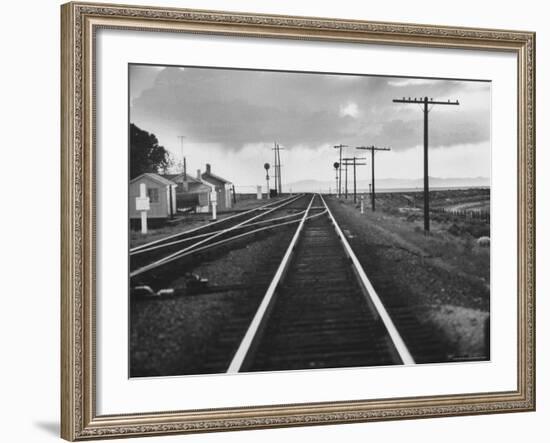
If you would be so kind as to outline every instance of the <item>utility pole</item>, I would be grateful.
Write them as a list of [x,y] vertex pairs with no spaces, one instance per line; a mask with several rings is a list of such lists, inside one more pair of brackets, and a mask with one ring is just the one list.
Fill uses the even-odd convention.
[[347,201],[348,195],[348,163],[346,162],[344,163],[345,169],[345,198]]
[[[183,141],[186,137],[183,135],[178,135],[177,137],[180,141],[180,145],[182,164],[181,162],[182,172],[182,183],[184,182],[186,181],[186,160],[184,154],[184,150]],[[182,188],[183,188],[183,184],[182,184]]]
[[429,182],[428,159],[428,115],[431,109],[427,107],[432,104],[432,107],[436,105],[459,105],[459,101],[450,101],[452,100],[442,101],[435,100],[426,96],[422,98],[411,98],[393,99],[393,103],[416,104],[423,105],[424,121],[424,228],[425,232],[429,232],[430,228],[429,211]]
[[[332,147],[335,149],[339,149],[339,163],[341,167],[342,164],[342,148],[348,147],[347,145],[339,144],[341,145],[336,145]],[[340,199],[341,193],[341,178],[342,168],[340,167],[339,169],[338,188],[338,196]]]
[[369,185],[369,194],[371,198],[371,202],[372,200],[372,189],[371,191],[372,187],[372,183],[370,184]]
[[280,150],[284,150],[275,140],[273,149],[274,153],[274,172],[275,188],[279,195],[282,191],[281,171]]
[[281,194],[282,192],[282,179],[281,170],[282,168],[280,154],[280,150],[285,148],[281,148],[279,144],[277,142],[277,155],[279,168],[278,169],[278,173],[279,189],[278,193]]
[[277,144],[275,140],[274,142],[274,148],[272,149],[274,152],[274,161],[273,166],[274,164],[274,170],[273,174],[275,189],[278,194],[278,165],[277,152],[277,148],[276,150]]
[[338,196],[339,196],[338,191],[338,181],[339,173],[338,175],[340,164],[339,162],[334,162],[333,166],[335,170],[335,176],[336,184],[335,191],[337,195]]
[[343,159],[345,163],[344,164],[346,167],[346,199],[347,197],[347,167],[348,165],[353,166],[353,170],[354,192],[354,203],[358,202],[357,201],[356,195],[357,191],[356,186],[356,166],[366,165],[366,163],[357,163],[357,160],[363,160],[366,158],[364,157],[354,157],[356,156],[349,158],[345,158]]
[[383,148],[373,146],[364,146],[356,147],[356,149],[363,150],[371,150],[371,183],[372,187],[371,200],[372,211],[375,211],[375,151],[390,151],[390,148]]

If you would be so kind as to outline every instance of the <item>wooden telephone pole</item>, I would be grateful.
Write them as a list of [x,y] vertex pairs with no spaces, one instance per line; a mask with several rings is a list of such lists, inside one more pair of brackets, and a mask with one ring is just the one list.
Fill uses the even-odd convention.
[[274,148],[272,149],[274,152],[274,172],[275,188],[278,194],[282,193],[281,171],[280,150],[285,150],[276,142],[274,142]]
[[364,146],[356,147],[356,149],[365,150],[371,150],[371,201],[372,211],[375,211],[375,155],[375,151],[389,151],[391,148],[383,148],[373,146]]
[[336,180],[335,192],[339,198],[338,191],[338,181],[339,173],[338,175],[340,164],[339,162],[334,162],[333,165],[335,172],[335,182]]
[[353,166],[353,175],[354,191],[353,196],[354,194],[354,203],[358,202],[357,201],[356,194],[357,194],[356,183],[356,167],[359,166],[366,165],[366,163],[357,163],[357,160],[365,160],[365,157],[357,157],[353,156],[355,157],[341,159],[344,161],[344,165],[346,166],[346,199],[347,197],[347,166]]
[[[339,172],[338,179],[338,197],[342,196],[341,195],[341,184],[342,164],[342,148],[348,147],[347,145],[339,144],[341,145],[336,145],[332,147],[335,149],[339,149],[339,163],[340,167],[338,171]],[[347,194],[346,197],[347,199]]]
[[429,232],[430,228],[429,211],[429,188],[428,155],[428,115],[431,109],[428,105],[453,105],[459,105],[459,100],[453,101],[449,100],[445,101],[438,101],[428,97],[418,98],[407,98],[403,97],[402,99],[393,99],[393,103],[414,104],[418,104],[423,105],[424,121],[424,228],[425,232]]
[[184,139],[187,137],[183,135],[178,135],[177,138],[179,139],[180,143],[181,159],[182,177],[182,181],[183,183],[186,179],[186,159],[184,153]]

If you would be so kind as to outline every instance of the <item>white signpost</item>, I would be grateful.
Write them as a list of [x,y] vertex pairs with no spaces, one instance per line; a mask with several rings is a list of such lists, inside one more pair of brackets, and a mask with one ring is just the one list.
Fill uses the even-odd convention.
[[210,197],[212,209],[212,220],[216,220],[217,214],[216,209],[217,211],[217,194],[215,190],[210,192]]
[[360,209],[360,213],[363,214],[364,214],[364,202],[365,196],[363,195],[361,195]]
[[262,200],[262,191],[261,186],[257,186],[257,198],[258,200]]
[[140,187],[140,196],[136,198],[136,210],[141,212],[141,233],[146,235],[147,231],[147,213],[150,209],[150,200],[147,195],[146,188],[146,184],[141,182]]

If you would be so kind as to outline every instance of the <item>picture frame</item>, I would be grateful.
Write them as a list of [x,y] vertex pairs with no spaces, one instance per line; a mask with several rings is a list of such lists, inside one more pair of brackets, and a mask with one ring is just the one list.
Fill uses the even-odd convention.
[[[62,111],[61,244],[62,286],[61,309],[61,437],[70,441],[117,437],[144,436],[358,422],[530,411],[535,411],[535,34],[531,32],[411,24],[371,22],[337,19],[302,17],[71,2],[61,6],[62,35],[61,40]],[[96,103],[96,80],[97,32],[102,29],[131,32],[170,33],[221,37],[258,38],[262,40],[303,41],[432,49],[460,49],[513,54],[517,59],[517,289],[517,358],[516,389],[500,391],[484,391],[450,394],[358,399],[342,398],[337,401],[293,402],[271,405],[259,404],[231,407],[211,407],[181,410],[168,409],[137,413],[131,410],[110,414],[98,414],[97,351],[96,256],[99,247],[96,226],[96,185],[101,176],[96,166],[96,114],[101,112]]]

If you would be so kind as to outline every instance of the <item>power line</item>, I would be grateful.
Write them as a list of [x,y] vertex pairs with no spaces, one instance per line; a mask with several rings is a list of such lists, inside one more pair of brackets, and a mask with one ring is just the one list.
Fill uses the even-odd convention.
[[338,197],[338,185],[339,171],[340,163],[338,162],[334,162],[333,166],[335,171],[335,180],[336,184],[335,188],[335,192],[337,195]]
[[453,105],[459,105],[459,100],[453,101],[449,100],[445,101],[439,101],[426,97],[421,98],[411,98],[393,99],[393,103],[414,104],[423,104],[424,122],[424,228],[425,232],[429,232],[430,228],[429,211],[429,188],[428,155],[428,115],[431,109],[428,109],[428,105]]
[[354,192],[354,203],[358,202],[357,201],[356,196],[357,191],[356,186],[356,167],[359,166],[366,165],[366,163],[357,163],[357,160],[364,160],[367,158],[363,157],[354,157],[356,156],[349,158],[344,158],[344,164],[346,167],[346,200],[347,198],[347,167],[348,165],[353,166],[353,170]]
[[371,150],[371,201],[372,211],[375,211],[375,159],[374,161],[375,155],[375,151],[390,151],[390,148],[383,148],[373,146],[364,146],[356,147],[356,149],[365,150]]
[[180,144],[182,163],[181,162],[182,172],[182,183],[186,181],[187,177],[186,176],[186,160],[184,155],[184,151],[183,140],[187,137],[183,135],[179,135],[176,137],[180,140]]
[[[347,145],[339,144],[341,145],[336,145],[332,147],[335,149],[339,149],[339,163],[340,165],[338,177],[338,196],[340,199],[341,193],[341,187],[342,161],[342,148],[348,147]],[[346,197],[347,199],[347,194]]]
[[276,142],[274,142],[274,148],[272,149],[274,152],[274,173],[275,187],[278,194],[282,193],[281,167],[282,167],[280,159],[280,150],[285,150]]

